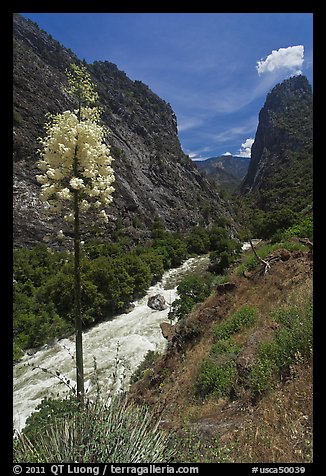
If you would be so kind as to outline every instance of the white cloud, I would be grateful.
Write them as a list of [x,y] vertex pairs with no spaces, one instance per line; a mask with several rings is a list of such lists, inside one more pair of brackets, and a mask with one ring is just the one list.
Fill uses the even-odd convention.
[[204,153],[206,153],[211,151],[211,148],[209,147],[205,147],[197,150],[190,150],[184,149],[184,152],[188,155],[191,160],[196,161],[200,161],[205,160],[210,156]]
[[216,134],[217,133],[210,134],[206,134],[207,138],[212,141],[220,143],[227,142],[239,142],[244,135],[253,133],[253,131],[256,131],[257,127],[258,119],[256,115],[250,117],[246,120],[245,124],[232,127],[229,128]]
[[188,131],[189,130],[197,127],[202,125],[203,121],[203,119],[198,117],[184,117],[181,119],[178,118],[178,123],[177,128],[178,126],[178,132]]
[[223,156],[232,156],[232,153],[230,152],[226,152],[221,155]]
[[245,142],[241,144],[241,148],[239,149],[239,153],[235,154],[239,157],[248,158],[252,157],[251,156],[251,148],[253,144],[254,140],[253,138],[247,138]]
[[280,48],[277,50],[272,50],[272,53],[265,58],[257,62],[256,68],[259,75],[267,73],[271,73],[276,72],[282,70],[286,70],[293,74],[300,74],[304,59],[304,45],[298,45],[296,46],[292,46],[285,48]]

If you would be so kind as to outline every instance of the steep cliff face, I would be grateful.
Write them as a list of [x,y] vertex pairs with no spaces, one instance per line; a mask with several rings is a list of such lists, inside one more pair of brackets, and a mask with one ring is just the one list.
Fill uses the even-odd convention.
[[[200,174],[189,158],[182,152],[177,133],[177,122],[171,106],[161,99],[140,81],[132,81],[113,64],[106,62],[96,62],[87,66],[98,91],[103,112],[103,121],[110,131],[109,139],[115,160],[114,165],[116,176],[114,201],[108,212],[111,218],[107,231],[108,235],[115,227],[115,221],[119,218],[122,225],[130,235],[140,239],[146,235],[155,217],[159,217],[171,231],[184,231],[199,222],[205,208],[207,221],[221,215],[229,215],[227,205]],[[73,107],[61,87],[65,82],[65,71],[71,63],[80,61],[76,56],[32,22],[14,14],[14,99],[13,103],[14,195],[14,240],[17,245],[31,244],[40,241],[47,232],[60,226],[56,221],[51,222],[43,219],[41,213],[43,206],[38,199],[39,187],[35,180],[37,153],[37,137],[44,134],[43,128],[47,112],[56,113]]]
[[312,201],[312,175],[313,157],[312,153],[313,139],[313,99],[311,87],[306,77],[301,75],[290,78],[275,86],[268,95],[265,103],[259,115],[259,122],[251,153],[251,159],[247,174],[241,186],[242,194],[251,193],[255,198],[258,206],[264,210],[272,210],[280,205],[287,206],[296,211],[300,211]]

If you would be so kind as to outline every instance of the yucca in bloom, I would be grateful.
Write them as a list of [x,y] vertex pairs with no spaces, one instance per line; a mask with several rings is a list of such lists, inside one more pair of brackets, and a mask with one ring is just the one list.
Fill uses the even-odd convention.
[[39,139],[41,146],[41,158],[38,162],[38,168],[44,173],[36,176],[37,180],[41,185],[40,199],[49,204],[49,211],[58,212],[67,211],[64,215],[65,220],[70,221],[70,214],[73,208],[74,191],[78,191],[78,201],[81,211],[86,211],[92,207],[104,222],[108,222],[108,218],[105,210],[112,200],[114,174],[111,164],[113,159],[110,154],[110,148],[105,142],[105,130],[99,123],[99,109],[81,106],[79,110],[69,111],[50,116],[49,122],[45,125],[46,131],[46,136]]
[[[114,174],[111,166],[112,158],[110,154],[110,147],[106,144],[104,127],[100,123],[100,112],[98,108],[89,106],[98,99],[98,95],[94,88],[92,81],[85,67],[73,64],[67,74],[68,85],[65,92],[75,101],[77,108],[54,115],[48,115],[49,119],[45,126],[46,136],[39,139],[41,144],[40,153],[41,157],[38,163],[38,167],[43,173],[36,176],[37,180],[41,185],[40,199],[47,203],[48,211],[62,215],[68,226],[73,226],[74,246],[74,290],[75,294],[74,305],[76,341],[77,394],[82,404],[84,396],[84,381],[82,335],[81,298],[80,247],[80,212],[87,212],[91,207],[104,223],[108,222],[106,209],[112,200]],[[64,240],[64,232],[59,230],[56,237],[60,241]]]

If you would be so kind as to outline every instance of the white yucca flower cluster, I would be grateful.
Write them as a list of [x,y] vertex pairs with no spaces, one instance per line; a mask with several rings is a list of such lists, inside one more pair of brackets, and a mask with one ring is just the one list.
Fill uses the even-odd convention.
[[93,90],[89,75],[83,67],[72,65],[73,73],[68,74],[68,87],[67,92],[78,98],[79,105],[78,109],[54,115],[49,115],[49,121],[45,124],[46,136],[39,139],[41,146],[40,152],[41,158],[36,165],[44,173],[35,177],[41,185],[40,199],[48,203],[50,212],[59,213],[63,212],[64,219],[69,222],[74,220],[74,213],[77,198],[79,211],[86,211],[92,207],[98,212],[98,216],[107,224],[108,218],[105,208],[111,203],[114,190],[112,184],[115,179],[111,163],[113,159],[110,154],[110,148],[105,142],[105,129],[99,122],[100,113],[97,107],[82,106],[82,104],[93,102],[97,98],[97,94]]

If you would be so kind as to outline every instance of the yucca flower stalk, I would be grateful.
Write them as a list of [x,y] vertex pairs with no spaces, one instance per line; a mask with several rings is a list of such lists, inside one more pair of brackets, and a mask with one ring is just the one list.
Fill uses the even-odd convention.
[[[91,105],[99,99],[89,74],[84,66],[73,64],[67,74],[68,85],[65,91],[72,98],[76,105],[76,109],[53,115],[48,115],[49,120],[45,125],[46,136],[39,139],[41,145],[40,152],[41,158],[38,162],[38,167],[44,174],[35,176],[41,185],[40,199],[47,203],[48,211],[62,216],[66,222],[73,224],[74,247],[74,306],[76,341],[76,351],[77,395],[82,402],[84,395],[84,382],[82,336],[81,295],[80,260],[80,213],[93,208],[99,217],[105,223],[109,222],[106,209],[112,200],[114,174],[111,164],[113,159],[110,154],[110,148],[105,142],[106,131],[100,123],[100,109]],[[64,239],[64,232],[60,229],[57,235],[60,240]]]

